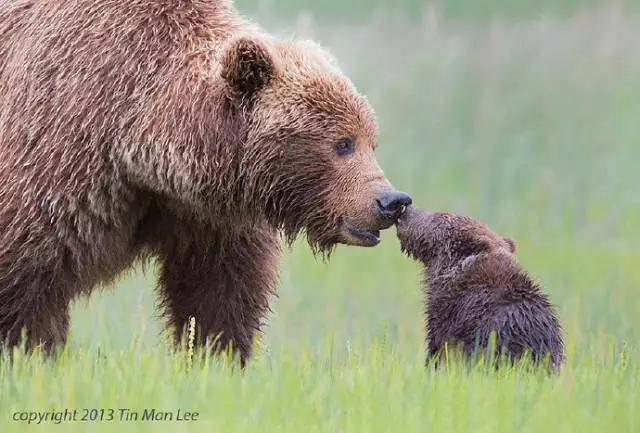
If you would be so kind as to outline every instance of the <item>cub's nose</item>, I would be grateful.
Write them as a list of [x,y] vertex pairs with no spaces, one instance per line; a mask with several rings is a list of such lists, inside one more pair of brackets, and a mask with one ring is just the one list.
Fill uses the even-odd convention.
[[412,204],[412,200],[410,196],[403,192],[398,192],[397,191],[384,193],[379,199],[376,200],[379,214],[385,219],[395,222],[402,215],[406,208],[408,206]]

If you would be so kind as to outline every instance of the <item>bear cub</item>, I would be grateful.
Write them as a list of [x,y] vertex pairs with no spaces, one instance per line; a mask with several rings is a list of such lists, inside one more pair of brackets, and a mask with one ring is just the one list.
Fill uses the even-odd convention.
[[519,266],[514,256],[515,244],[511,239],[500,237],[483,224],[468,217],[449,213],[433,213],[410,207],[397,223],[397,231],[403,252],[424,264],[426,273],[427,358],[431,359],[440,355],[446,344],[450,347],[460,347],[467,356],[478,349],[486,349],[494,332],[497,355],[505,355],[514,361],[528,352],[535,362],[548,359],[553,370],[558,370],[564,358],[560,324],[546,295],[542,293],[539,287]]

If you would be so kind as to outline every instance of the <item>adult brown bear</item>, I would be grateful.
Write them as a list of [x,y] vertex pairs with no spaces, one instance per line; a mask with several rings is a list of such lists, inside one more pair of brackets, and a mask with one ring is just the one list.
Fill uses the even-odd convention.
[[41,344],[47,348],[66,339],[70,299],[110,280],[141,257],[155,256],[160,264],[160,288],[167,317],[179,339],[189,317],[195,316],[201,330],[199,342],[216,340],[218,349],[232,343],[244,362],[249,354],[254,331],[259,329],[275,284],[280,230],[289,240],[304,231],[313,250],[326,253],[335,243],[369,246],[379,243],[379,230],[390,226],[410,199],[406,194],[395,192],[374,159],[377,129],[373,111],[324,51],[312,43],[273,39],[243,19],[227,0],[5,0],[0,11],[0,336],[6,345],[14,345],[25,328],[29,345]]

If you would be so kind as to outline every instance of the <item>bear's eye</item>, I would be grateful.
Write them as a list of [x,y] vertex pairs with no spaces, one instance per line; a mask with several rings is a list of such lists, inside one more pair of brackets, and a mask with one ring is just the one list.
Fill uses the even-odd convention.
[[344,156],[353,153],[354,149],[354,144],[352,140],[348,138],[344,138],[340,140],[334,145],[337,154],[340,156]]

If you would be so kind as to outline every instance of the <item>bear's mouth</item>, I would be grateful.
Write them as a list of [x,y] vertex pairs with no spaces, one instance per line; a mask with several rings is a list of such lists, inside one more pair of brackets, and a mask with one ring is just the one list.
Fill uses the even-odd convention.
[[357,229],[348,225],[350,224],[345,224],[343,232],[345,238],[346,244],[351,245],[367,247],[371,247],[375,246],[380,243],[381,238],[381,234],[380,230],[367,230]]

